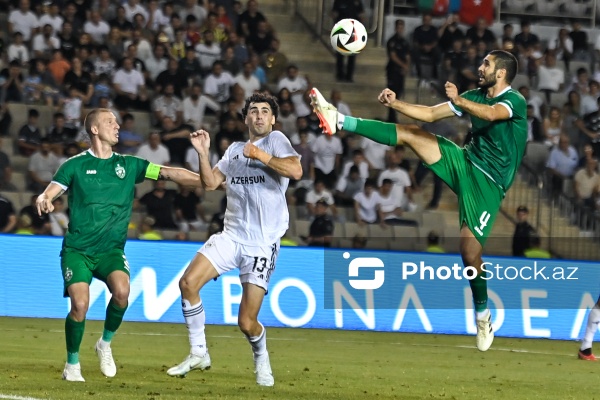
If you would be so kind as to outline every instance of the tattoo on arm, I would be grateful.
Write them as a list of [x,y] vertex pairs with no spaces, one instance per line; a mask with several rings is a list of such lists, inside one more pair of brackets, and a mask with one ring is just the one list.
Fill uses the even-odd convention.
[[66,191],[61,189],[59,193],[51,200],[52,202],[61,196],[61,195]]
[[161,167],[161,169],[159,173],[158,180],[170,180],[170,177],[165,172]]

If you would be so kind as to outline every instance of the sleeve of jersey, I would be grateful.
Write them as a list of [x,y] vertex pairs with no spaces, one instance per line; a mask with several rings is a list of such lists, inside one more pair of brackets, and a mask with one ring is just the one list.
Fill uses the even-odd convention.
[[72,162],[66,161],[59,168],[52,179],[52,183],[59,185],[62,189],[66,191],[71,185],[73,177],[73,173],[74,171],[72,166]]
[[136,176],[135,183],[139,183],[144,182],[145,178],[154,179],[154,180],[158,179],[158,174],[160,170],[160,166],[156,165],[144,159],[134,156],[125,156],[132,161],[135,167]]
[[[464,110],[450,101],[447,102],[447,103],[453,112],[459,117],[463,115]],[[465,100],[473,101],[472,91],[468,91],[461,94],[460,97],[467,99]]]
[[227,176],[228,167],[229,163],[229,156],[230,150],[233,146],[229,146],[225,152],[223,156],[217,163],[215,166],[217,168],[226,176]]
[[272,156],[280,158],[284,158],[294,156],[301,158],[300,154],[297,153],[292,146],[289,140],[281,131],[275,131],[270,134],[275,135],[272,146],[273,146],[273,152]]

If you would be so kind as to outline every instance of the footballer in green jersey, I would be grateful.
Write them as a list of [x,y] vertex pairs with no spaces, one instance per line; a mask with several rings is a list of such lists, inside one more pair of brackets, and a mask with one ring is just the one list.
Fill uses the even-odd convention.
[[146,179],[169,179],[186,186],[201,186],[199,175],[184,169],[160,166],[136,157],[114,153],[111,148],[118,143],[119,126],[113,113],[107,109],[95,109],[87,115],[84,124],[90,139],[90,149],[69,159],[59,168],[50,184],[38,198],[36,204],[39,215],[53,211],[52,201],[68,190],[68,203],[70,211],[70,220],[61,251],[61,266],[64,285],[64,295],[70,297],[71,309],[65,320],[67,359],[62,378],[69,381],[84,381],[79,361],[79,351],[84,332],[86,315],[89,304],[89,285],[94,277],[106,283],[112,295],[107,308],[103,334],[96,344],[95,349],[100,361],[101,372],[108,377],[113,377],[117,373],[110,345],[113,336],[120,325],[128,305],[130,267],[125,257],[124,250],[134,197],[135,184]]
[[386,145],[404,144],[410,147],[422,161],[456,193],[459,201],[460,251],[464,265],[475,267],[480,273],[470,281],[475,307],[477,323],[477,348],[485,352],[492,344],[494,336],[491,321],[491,314],[487,307],[487,284],[483,277],[482,247],[490,233],[506,192],[510,187],[523,157],[527,140],[526,100],[510,86],[518,71],[518,62],[514,55],[502,50],[494,50],[487,55],[478,69],[479,80],[477,88],[460,95],[455,85],[449,82],[444,83],[446,94],[450,101],[433,106],[411,104],[398,100],[395,93],[389,89],[384,89],[379,96],[380,103],[416,120],[431,122],[465,113],[470,115],[472,123],[472,140],[462,148],[450,141],[427,131],[416,125],[394,124],[354,118],[340,114],[335,107],[327,102],[315,87],[310,94],[312,104],[325,133],[332,134],[339,129],[357,133],[367,138]]

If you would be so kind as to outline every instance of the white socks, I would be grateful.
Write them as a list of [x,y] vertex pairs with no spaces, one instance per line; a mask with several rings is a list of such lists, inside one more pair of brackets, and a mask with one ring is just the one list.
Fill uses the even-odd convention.
[[337,128],[338,130],[342,130],[343,129],[344,119],[345,121],[345,116],[342,114],[338,112],[337,113]]
[[585,334],[581,344],[580,350],[588,349],[592,347],[594,336],[598,328],[598,324],[600,323],[600,309],[596,303],[591,310],[588,316],[587,324]]
[[106,350],[106,349],[110,348],[110,343],[112,342],[108,342],[104,340],[101,338],[98,343],[98,347],[102,350]]
[[203,357],[207,352],[205,332],[205,324],[206,318],[203,306],[202,301],[192,306],[189,301],[185,299],[182,299],[182,309],[189,335],[189,339],[191,348],[191,354]]
[[489,313],[490,313],[489,309],[487,309],[483,311],[477,311],[476,314],[476,319],[478,320],[482,320],[487,319]]
[[246,336],[252,348],[254,356],[254,361],[257,363],[263,361],[267,354],[266,337],[266,329],[259,321],[259,323],[263,329],[259,336]]

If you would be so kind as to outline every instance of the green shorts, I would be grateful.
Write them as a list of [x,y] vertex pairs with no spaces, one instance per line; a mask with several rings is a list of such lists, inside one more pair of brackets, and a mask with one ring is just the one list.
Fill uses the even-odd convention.
[[94,277],[106,283],[108,276],[115,271],[122,271],[130,276],[130,270],[129,265],[123,250],[117,249],[104,253],[92,256],[84,254],[74,250],[65,249],[61,251],[61,265],[64,287],[63,297],[68,297],[67,287],[75,283],[84,282],[89,285]]
[[459,211],[459,221],[460,225],[466,224],[482,246],[484,246],[497,216],[504,194],[503,190],[482,171],[467,159],[466,151],[449,140],[438,135],[437,137],[442,159],[428,167],[450,187],[458,195]]

